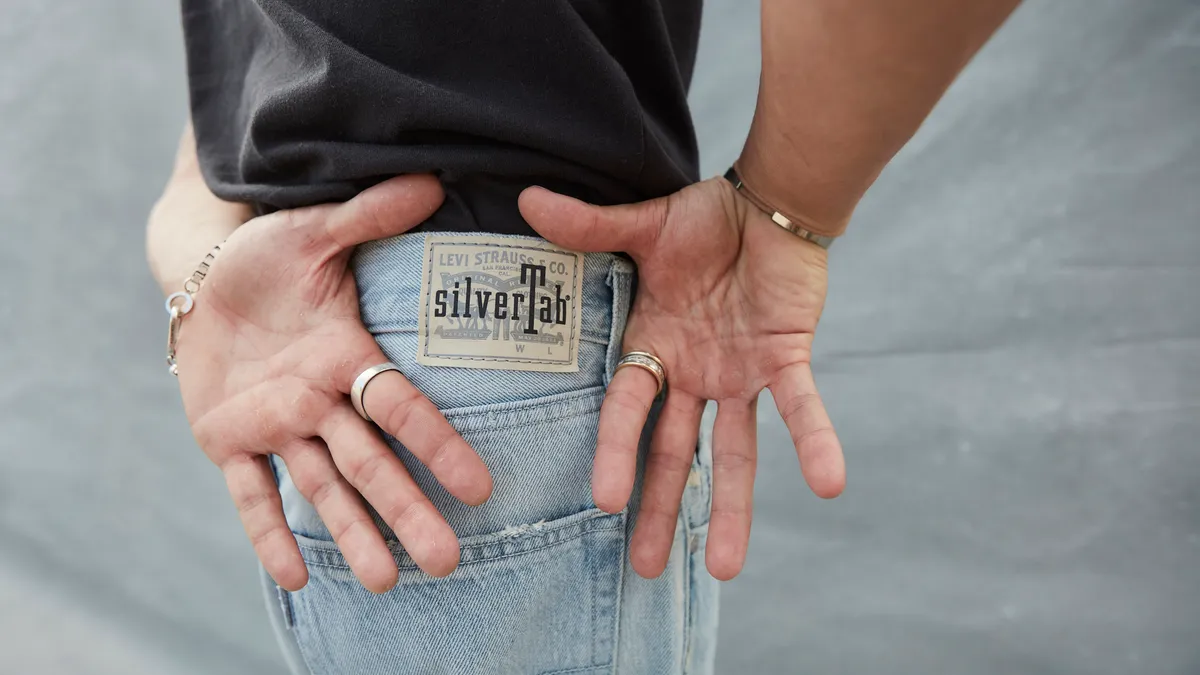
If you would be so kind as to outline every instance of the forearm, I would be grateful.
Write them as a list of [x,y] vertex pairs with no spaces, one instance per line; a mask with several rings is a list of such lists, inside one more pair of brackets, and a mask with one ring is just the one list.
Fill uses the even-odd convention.
[[192,130],[189,124],[183,133],[171,178],[149,216],[146,237],[147,257],[152,273],[166,295],[180,290],[184,280],[190,276],[198,264],[211,249],[225,239],[239,226],[254,216],[248,205],[222,201],[209,190],[200,172]]
[[858,201],[891,158],[912,136],[953,79],[1017,5],[1020,0],[762,0],[763,65],[756,114],[738,166],[745,182],[773,206],[822,234],[840,234]]

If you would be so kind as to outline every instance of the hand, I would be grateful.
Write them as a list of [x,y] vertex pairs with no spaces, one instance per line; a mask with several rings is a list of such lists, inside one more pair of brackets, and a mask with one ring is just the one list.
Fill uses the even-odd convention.
[[[422,222],[437,209],[444,197],[439,182],[430,176],[406,176],[383,182],[344,204],[317,206],[272,214],[246,222],[228,238],[196,297],[194,308],[183,320],[178,343],[179,380],[186,412],[200,447],[221,468],[248,535],[265,568],[281,587],[295,591],[307,583],[307,570],[283,514],[280,497],[266,457],[273,452],[283,459],[298,490],[313,504],[359,580],[370,590],[383,593],[396,583],[397,565],[362,501],[371,503],[421,569],[436,577],[451,573],[458,563],[459,549],[455,535],[374,427],[355,412],[347,396],[353,381],[365,368],[388,361],[360,321],[357,288],[348,263],[355,244],[400,234]],[[368,414],[426,464],[450,493],[468,504],[479,505],[491,495],[491,479],[483,462],[433,405],[396,371],[376,375],[365,392],[364,405]]]
[[[662,359],[668,376],[667,396],[648,452],[642,500],[631,548],[632,567],[644,577],[655,577],[665,569],[706,401],[718,402],[713,441],[713,495],[706,558],[708,570],[718,579],[728,580],[741,571],[749,538],[756,457],[756,401],[761,390],[769,387],[798,452],[802,471],[811,489],[820,497],[836,497],[844,487],[845,471],[841,448],[815,386],[810,366],[811,345],[827,291],[826,251],[781,229],[736,193],[728,182],[719,178],[692,185],[671,196],[634,205],[597,207],[535,187],[522,193],[519,206],[528,223],[548,240],[578,251],[626,251],[638,265],[639,287],[625,333],[623,350],[646,350]],[[625,368],[614,376],[601,409],[593,483],[595,504],[610,513],[625,508],[634,483],[639,438],[657,389],[653,376],[638,368]]]

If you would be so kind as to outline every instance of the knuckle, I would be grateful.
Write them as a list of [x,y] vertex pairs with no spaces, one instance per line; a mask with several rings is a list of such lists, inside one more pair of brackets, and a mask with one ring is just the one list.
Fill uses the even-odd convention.
[[312,435],[306,432],[313,430],[328,410],[330,406],[330,401],[327,395],[308,386],[302,386],[285,402],[281,402],[282,409],[279,415],[282,427],[278,430],[288,435],[305,436]]
[[400,399],[395,402],[393,408],[386,414],[384,422],[387,430],[395,433],[399,433],[415,420],[416,416],[420,414],[423,398],[415,391],[409,391],[404,393]]
[[604,455],[625,457],[636,456],[638,451],[638,445],[636,441],[624,443],[607,439],[600,439],[597,443],[596,453],[599,457]]
[[244,515],[248,515],[265,507],[269,507],[278,502],[278,494],[273,494],[266,492],[247,492],[233,495],[234,502],[238,511]]
[[712,463],[714,471],[739,471],[749,468],[753,468],[756,460],[753,454],[749,452],[741,450],[727,450],[713,453]]
[[834,429],[830,426],[820,426],[793,433],[791,435],[794,445],[798,448],[820,441],[822,437],[834,434]]
[[619,412],[623,412],[644,417],[648,414],[651,404],[630,392],[621,389],[607,393],[607,399]]
[[593,235],[603,232],[602,217],[603,211],[598,207],[593,206],[587,210],[587,224],[585,228],[589,235]]
[[335,541],[341,541],[350,531],[356,527],[365,527],[375,531],[377,535],[379,530],[375,530],[374,523],[364,516],[358,515],[350,518],[344,521],[337,521],[333,524],[329,525],[330,534]]
[[433,442],[433,450],[428,457],[428,463],[431,465],[437,465],[453,457],[455,449],[457,445],[457,434],[451,431],[446,431],[438,438]]
[[678,198],[673,194],[662,199],[651,202],[650,207],[639,213],[639,221],[645,218],[648,222],[638,222],[639,231],[648,233],[648,243],[651,249],[656,247],[669,218],[674,200]]
[[675,496],[671,496],[668,491],[659,489],[652,492],[645,492],[642,497],[643,501],[639,511],[639,520],[652,523],[660,520],[673,521],[677,517],[682,501],[682,492]]
[[214,461],[218,461],[218,457],[224,454],[221,449],[225,444],[221,442],[223,434],[220,434],[217,430],[217,426],[206,421],[205,417],[195,423],[192,427],[193,435],[199,447]]
[[744,501],[739,500],[737,501],[714,501],[710,513],[712,517],[734,517],[740,519],[747,517],[750,513],[750,507],[748,503]]
[[328,503],[330,499],[334,498],[338,491],[339,483],[335,478],[327,478],[327,479],[319,481],[314,485],[311,482],[302,493],[315,508],[319,510],[323,509]]
[[781,415],[786,422],[791,423],[794,417],[815,408],[820,405],[820,400],[818,395],[814,393],[800,393],[792,396],[785,401],[781,409]]
[[647,472],[665,473],[674,476],[685,475],[690,472],[692,465],[691,457],[664,451],[653,451],[646,457],[646,464]]
[[211,461],[223,468],[227,465],[240,459],[249,460],[247,453],[253,445],[253,423],[243,422],[246,413],[239,411],[229,414],[228,405],[223,405],[206,414],[192,425],[192,431],[197,444]]
[[279,533],[279,528],[273,526],[253,531],[247,531],[247,536],[252,546],[256,549],[261,545],[265,543],[274,536]]
[[371,453],[362,458],[357,460],[348,468],[347,477],[351,484],[364,493],[369,492],[372,485],[385,470],[388,458],[379,453]]
[[387,514],[381,514],[390,525],[395,533],[399,536],[401,532],[407,530],[409,525],[414,524],[420,517],[424,499],[411,499],[407,503],[399,504],[394,504]]

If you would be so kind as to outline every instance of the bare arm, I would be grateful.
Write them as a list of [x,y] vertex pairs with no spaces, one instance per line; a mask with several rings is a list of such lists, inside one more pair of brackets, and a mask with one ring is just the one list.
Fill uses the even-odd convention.
[[147,256],[151,271],[166,295],[178,291],[207,253],[254,215],[248,205],[223,201],[209,190],[201,175],[192,128],[189,123],[182,134],[173,171],[162,195],[153,208],[148,219],[146,238]]
[[[265,569],[285,588],[296,591],[307,582],[307,569],[288,526],[267,456],[274,453],[286,463],[298,491],[315,506],[356,575],[369,590],[382,593],[395,584],[398,572],[393,558],[365,505],[369,504],[384,518],[421,568],[440,577],[454,570],[460,553],[453,532],[372,425],[357,414],[346,397],[358,372],[389,360],[362,324],[350,258],[355,244],[398,235],[422,223],[444,199],[440,184],[430,175],[401,176],[379,184],[346,203],[319,205],[253,218],[249,206],[221,201],[207,188],[200,171],[191,128],[183,133],[173,174],[147,223],[147,253],[152,272],[165,292],[176,292],[214,245],[225,241],[181,326],[177,343],[180,387],[185,410],[198,444],[222,471],[245,528]],[[369,415],[429,464],[447,490],[466,504],[480,504],[489,497],[492,484],[485,465],[429,400],[424,397],[397,371],[376,376],[362,402]]]
[[1011,0],[766,0],[762,4],[762,73],[757,107],[751,131],[738,164],[742,178],[775,208],[805,221],[813,231],[823,234],[841,234],[856,204],[894,154],[909,140],[956,76],[1020,1]]
[[[777,227],[767,215],[737,195],[729,182],[719,178],[692,185],[668,197],[635,205],[596,207],[534,187],[522,194],[521,209],[529,223],[547,239],[576,250],[623,250],[638,264],[639,291],[625,331],[624,349],[650,351],[661,358],[667,370],[668,394],[648,453],[641,505],[630,554],[634,569],[644,576],[657,576],[666,566],[705,401],[718,402],[713,434],[713,485],[706,563],[713,576],[728,580],[740,571],[749,540],[757,446],[757,396],[767,387],[790,432],[806,480],[816,495],[833,498],[845,488],[843,451],[816,388],[810,365],[812,344],[826,296],[826,251]],[[763,69],[755,121],[738,165],[743,181],[768,203],[819,235],[842,232],[857,202],[889,160],[914,133],[951,81],[1017,4],[1016,0],[763,0]],[[595,502],[610,511],[624,507],[634,484],[638,440],[645,417],[628,412],[648,410],[658,388],[654,377],[636,368],[614,374],[601,412],[594,485]]]

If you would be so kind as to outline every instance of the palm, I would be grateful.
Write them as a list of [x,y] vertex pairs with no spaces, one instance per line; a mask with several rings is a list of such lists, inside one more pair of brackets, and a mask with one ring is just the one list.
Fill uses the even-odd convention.
[[[696,445],[700,420],[706,401],[716,401],[718,410],[713,432],[713,501],[706,560],[711,573],[725,580],[740,572],[749,536],[756,455],[757,396],[769,387],[795,443],[806,479],[818,496],[835,497],[845,484],[841,449],[815,388],[809,363],[814,332],[823,307],[827,283],[825,251],[776,227],[768,217],[737,196],[729,182],[716,179],[696,184],[668,197],[636,205],[598,208],[535,188],[522,195],[521,210],[532,226],[551,241],[580,251],[627,251],[638,265],[639,290],[625,332],[623,350],[647,351],[660,357],[668,370],[668,392],[646,459],[646,475],[631,554],[636,571],[654,577],[664,569],[676,527],[680,500]],[[653,378],[643,371],[628,368],[615,375],[602,406],[593,487],[596,503],[607,511],[624,508],[633,485],[639,438],[655,388]]]
[[[270,379],[328,371],[323,354],[345,358],[347,345],[370,350],[358,319],[357,295],[353,278],[347,264],[348,252],[322,265],[299,265],[279,253],[279,246],[297,242],[283,242],[289,235],[288,230],[253,221],[238,229],[222,247],[221,264],[215,266],[203,287],[203,302],[197,303],[188,331],[181,335],[181,346],[202,357],[207,366],[198,372],[182,371],[180,377],[189,416],[194,421],[213,407]],[[331,382],[320,387],[328,393],[330,407],[341,398]]]
[[277,455],[286,466],[293,485],[311,503],[363,585],[377,592],[388,590],[398,578],[395,561],[366,506],[370,505],[422,569],[439,577],[451,572],[459,560],[455,535],[378,432],[380,428],[403,443],[433,473],[448,492],[468,504],[480,504],[490,496],[492,484],[485,465],[430,401],[397,371],[380,372],[359,400],[374,424],[360,416],[347,398],[359,373],[389,361],[359,319],[357,289],[348,264],[354,245],[401,234],[428,218],[443,199],[439,183],[431,176],[402,176],[381,183],[343,204],[316,206],[265,216],[242,226],[226,241],[182,327],[178,342],[181,393],[196,439],[212,461],[221,467],[248,534],[265,568],[282,587],[295,591],[305,584],[308,572],[287,523],[267,454]]
[[701,184],[672,197],[651,253],[638,257],[640,288],[627,330],[630,342],[643,337],[654,343],[646,346],[676,365],[671,374],[671,388],[708,400],[755,397],[784,366],[807,362],[825,294],[824,253],[778,230],[753,220],[769,220],[759,211],[721,203],[730,196]]

